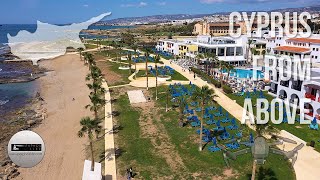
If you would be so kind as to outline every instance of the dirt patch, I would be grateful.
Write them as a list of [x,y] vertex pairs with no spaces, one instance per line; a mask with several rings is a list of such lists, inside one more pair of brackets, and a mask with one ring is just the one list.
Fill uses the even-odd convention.
[[105,80],[106,80],[109,85],[116,84],[122,82],[122,76],[118,74],[111,70],[111,68],[112,64],[107,62],[107,59],[106,61],[98,60],[96,62],[97,65],[100,69],[101,70]]
[[[142,113],[142,117],[139,121],[139,123],[141,127],[142,133],[141,135],[145,137],[150,137],[152,143],[155,148],[155,152],[153,153],[159,154],[164,157],[167,163],[170,167],[172,171],[177,172],[181,171],[184,169],[184,165],[182,159],[178,153],[176,151],[173,144],[171,144],[169,135],[168,135],[164,126],[160,121],[161,117],[160,119],[158,112],[153,100],[151,100],[146,103],[139,103],[132,106],[140,108]],[[143,92],[146,97],[150,97],[151,96],[148,91]]]
[[233,170],[234,169],[229,168],[227,170],[226,168],[223,172],[223,175],[221,176],[216,176],[212,177],[212,180],[220,180],[233,178],[231,179],[237,179],[238,177],[238,173]]

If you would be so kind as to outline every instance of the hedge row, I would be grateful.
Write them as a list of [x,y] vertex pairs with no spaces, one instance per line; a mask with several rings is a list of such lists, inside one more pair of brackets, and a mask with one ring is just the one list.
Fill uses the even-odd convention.
[[215,87],[220,88],[221,88],[221,84],[220,81],[217,80],[208,75],[204,72],[201,71],[201,70],[191,67],[191,70],[196,74],[203,78],[205,80],[213,84]]
[[222,85],[222,88],[224,92],[228,94],[232,94],[233,92],[232,88],[230,86],[226,85]]

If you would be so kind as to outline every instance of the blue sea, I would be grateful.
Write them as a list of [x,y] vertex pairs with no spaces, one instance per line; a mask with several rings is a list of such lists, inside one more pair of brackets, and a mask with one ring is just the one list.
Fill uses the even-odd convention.
[[[34,97],[37,91],[37,82],[35,81],[33,82],[4,84],[0,84],[0,115],[14,109],[19,108],[24,106],[31,97]],[[37,25],[35,24],[12,24],[8,25],[4,24],[5,25],[0,25],[0,78],[5,76],[8,77],[16,77],[26,73],[29,69],[22,69],[16,70],[15,65],[11,64],[4,64],[3,61],[5,59],[2,55],[10,50],[7,44],[8,42],[7,34],[9,33],[12,36],[16,36],[19,31],[24,30],[28,31],[32,33],[36,31]],[[109,29],[126,28],[132,28],[132,26],[89,26],[88,30],[89,29],[98,29],[105,30]],[[87,38],[109,38],[104,36],[94,36],[87,34],[82,33],[79,37],[84,36]]]

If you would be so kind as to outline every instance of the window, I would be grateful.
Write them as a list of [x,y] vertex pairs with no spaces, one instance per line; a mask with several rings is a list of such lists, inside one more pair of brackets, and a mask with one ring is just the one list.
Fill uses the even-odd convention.
[[243,55],[243,51],[242,47],[236,47],[236,56],[240,56]]
[[233,47],[227,47],[227,50],[226,55],[229,56],[234,56],[235,50],[235,48]]
[[225,50],[224,48],[218,48],[218,56],[224,56]]

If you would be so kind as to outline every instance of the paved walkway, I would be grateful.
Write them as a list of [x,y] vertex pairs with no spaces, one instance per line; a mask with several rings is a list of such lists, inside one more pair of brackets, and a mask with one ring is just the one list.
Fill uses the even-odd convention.
[[111,98],[109,88],[106,82],[103,82],[103,86],[106,90],[105,97],[106,102],[105,109],[105,180],[115,180],[117,179],[116,174],[116,167],[115,156],[114,141],[114,137],[112,129],[113,129],[112,113]]

